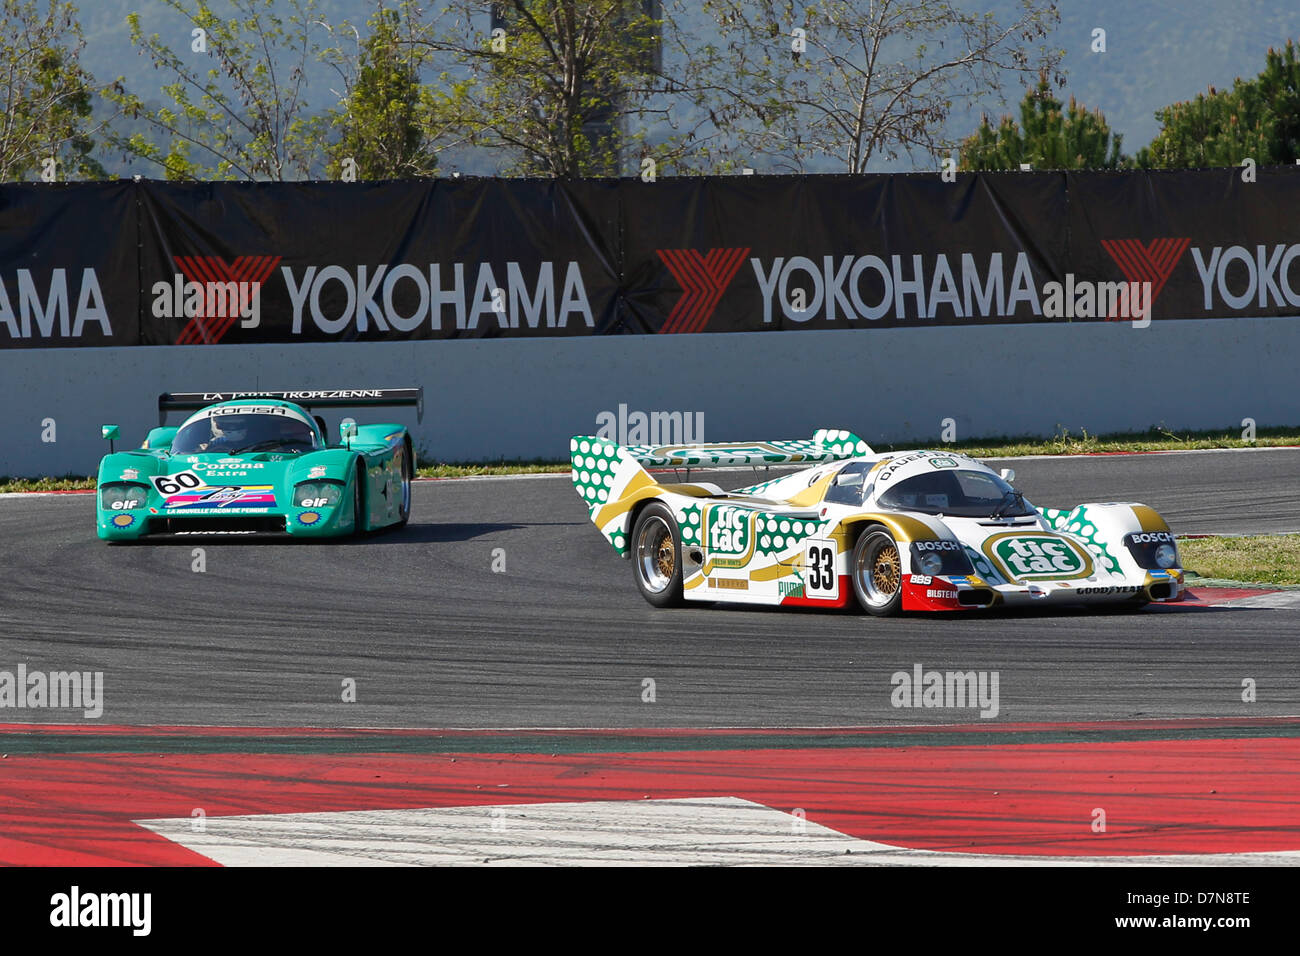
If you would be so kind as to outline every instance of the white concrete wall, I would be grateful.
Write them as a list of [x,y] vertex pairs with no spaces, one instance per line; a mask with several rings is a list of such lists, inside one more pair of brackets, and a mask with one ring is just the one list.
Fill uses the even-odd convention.
[[[126,445],[136,446],[157,421],[156,396],[163,391],[219,389],[425,386],[425,421],[417,426],[413,409],[356,410],[358,420],[392,420],[410,424],[417,446],[440,460],[564,459],[570,435],[595,432],[597,415],[625,403],[630,410],[703,411],[706,441],[801,437],[820,426],[849,427],[870,442],[938,442],[942,418],[956,419],[958,437],[1050,436],[1060,427],[1096,433],[1144,429],[1156,423],[1179,429],[1233,427],[1249,416],[1261,426],[1300,424],[1296,365],[1300,352],[1300,318],[1158,321],[1143,330],[1118,322],[884,330],[820,331],[391,343],[22,350],[0,351],[0,475],[92,474],[108,445],[98,436],[101,423],[121,424]],[[57,441],[42,442],[43,421],[54,418]],[[330,412],[331,429],[344,413]]]

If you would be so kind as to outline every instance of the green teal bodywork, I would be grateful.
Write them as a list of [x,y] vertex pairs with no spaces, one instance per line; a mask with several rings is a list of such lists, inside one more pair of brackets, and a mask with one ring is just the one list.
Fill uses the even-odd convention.
[[[96,489],[97,535],[107,541],[129,541],[160,534],[248,534],[260,531],[283,532],[295,537],[314,538],[340,537],[405,524],[410,512],[411,482],[416,466],[406,426],[390,423],[358,425],[355,438],[329,445],[307,409],[290,402],[260,398],[214,403],[226,406],[275,404],[295,409],[311,423],[320,448],[301,452],[262,451],[234,456],[220,453],[173,456],[169,450],[179,428],[161,427],[150,430],[141,448],[107,455],[101,461]],[[306,481],[342,484],[342,494],[332,505],[294,505],[295,487]],[[153,480],[190,472],[203,482],[196,488],[180,488],[177,495],[165,495]],[[132,485],[119,499],[117,508],[105,507],[105,485]],[[354,497],[361,496],[359,523]]]

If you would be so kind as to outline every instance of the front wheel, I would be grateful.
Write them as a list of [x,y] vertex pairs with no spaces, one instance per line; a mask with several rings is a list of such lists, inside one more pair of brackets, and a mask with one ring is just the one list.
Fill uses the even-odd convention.
[[365,525],[364,491],[365,471],[363,465],[358,465],[355,475],[354,486],[354,526],[353,535],[358,536],[364,535]]
[[868,613],[877,616],[890,616],[899,612],[902,604],[902,576],[900,551],[892,535],[884,527],[874,526],[865,530],[860,536],[854,549],[852,563],[852,582],[858,601]]
[[680,540],[676,520],[671,510],[661,503],[655,502],[646,506],[638,517],[633,531],[631,556],[636,584],[646,601],[657,607],[679,606],[684,602],[680,550]]

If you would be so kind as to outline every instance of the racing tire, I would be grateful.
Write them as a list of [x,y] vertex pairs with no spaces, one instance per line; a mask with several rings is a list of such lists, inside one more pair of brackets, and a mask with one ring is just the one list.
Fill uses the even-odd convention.
[[364,519],[363,486],[365,478],[364,466],[359,462],[355,472],[354,491],[354,536],[361,537],[364,533]]
[[901,611],[903,590],[902,581],[901,553],[891,533],[881,525],[871,525],[860,534],[855,546],[850,567],[850,575],[857,600],[866,613],[876,616],[893,616]]
[[405,443],[404,448],[401,486],[401,503],[398,520],[395,527],[401,528],[406,526],[410,518],[412,497],[412,482],[415,470],[415,463],[409,438]]
[[632,535],[630,556],[632,560],[634,576],[638,589],[647,602],[656,607],[675,607],[684,604],[681,558],[680,533],[672,510],[660,502],[652,502],[641,511],[636,520]]

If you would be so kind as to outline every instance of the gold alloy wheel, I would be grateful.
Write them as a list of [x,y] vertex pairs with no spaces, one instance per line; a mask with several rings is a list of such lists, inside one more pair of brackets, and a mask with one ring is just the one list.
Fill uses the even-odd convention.
[[657,607],[675,607],[684,602],[681,560],[678,553],[681,546],[677,530],[677,517],[670,507],[659,501],[652,501],[639,513],[632,529],[631,553],[634,575],[639,590],[650,604]]
[[645,587],[656,594],[665,591],[674,581],[676,569],[676,549],[672,530],[662,516],[650,515],[640,525],[635,546],[635,559],[640,572],[639,576]]
[[671,534],[664,528],[658,544],[656,564],[659,574],[665,578],[671,579],[675,572],[675,551]]
[[870,613],[881,615],[893,614],[899,609],[902,593],[902,568],[899,548],[890,533],[882,527],[872,527],[864,532],[855,547],[852,566],[854,587],[860,601]]
[[876,591],[883,595],[892,595],[897,592],[901,584],[901,562],[896,545],[891,544],[887,547],[883,547],[876,553],[871,572],[872,580]]

